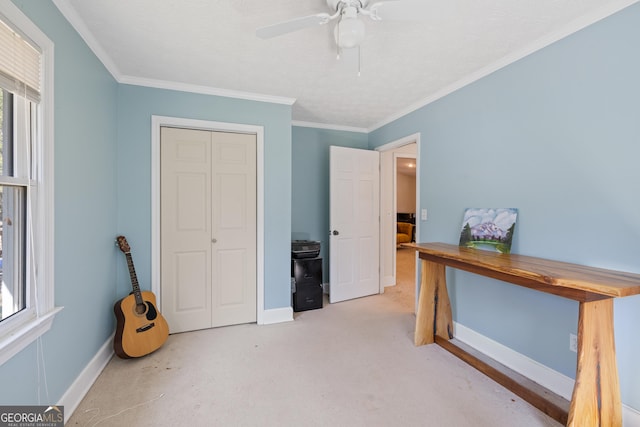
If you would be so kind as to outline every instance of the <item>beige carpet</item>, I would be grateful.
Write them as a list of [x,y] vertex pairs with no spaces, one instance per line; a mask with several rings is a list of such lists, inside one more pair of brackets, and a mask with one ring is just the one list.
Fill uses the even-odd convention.
[[435,426],[473,427],[554,426],[560,425],[521,399],[437,346],[414,347],[413,292],[399,286],[382,294],[326,306],[321,309],[296,313],[294,322],[262,326],[249,324],[171,335],[163,348],[144,358],[128,360],[113,358],[68,422],[68,426]]
[[383,294],[389,299],[405,308],[408,312],[415,313],[416,304],[415,303],[415,285],[416,281],[415,274],[415,257],[416,251],[408,248],[398,248],[396,252],[396,285],[386,287]]

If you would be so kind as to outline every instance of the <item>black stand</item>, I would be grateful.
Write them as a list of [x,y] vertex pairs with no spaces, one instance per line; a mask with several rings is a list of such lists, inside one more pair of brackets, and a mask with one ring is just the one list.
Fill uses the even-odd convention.
[[295,290],[293,294],[293,308],[294,312],[322,308],[323,304],[322,271],[322,258],[292,259],[291,274],[294,280]]

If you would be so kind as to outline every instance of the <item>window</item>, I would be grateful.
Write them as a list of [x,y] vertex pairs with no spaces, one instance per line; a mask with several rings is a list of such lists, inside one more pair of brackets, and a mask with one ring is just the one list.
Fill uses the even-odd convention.
[[53,302],[53,136],[52,119],[53,45],[44,34],[9,1],[0,0],[0,365],[50,329],[56,311]]

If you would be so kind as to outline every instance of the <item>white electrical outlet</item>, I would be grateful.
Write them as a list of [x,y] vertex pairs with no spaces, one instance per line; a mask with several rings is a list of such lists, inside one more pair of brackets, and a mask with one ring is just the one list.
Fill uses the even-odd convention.
[[578,344],[577,335],[570,333],[569,338],[569,347],[570,351],[577,352]]
[[425,208],[421,209],[421,219],[422,221],[426,221],[427,219],[427,209],[423,209]]

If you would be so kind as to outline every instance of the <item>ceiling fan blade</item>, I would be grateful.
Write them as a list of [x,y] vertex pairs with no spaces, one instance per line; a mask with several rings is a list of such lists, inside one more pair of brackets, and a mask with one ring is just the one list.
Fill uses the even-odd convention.
[[426,18],[433,10],[433,4],[426,0],[389,0],[377,2],[370,6],[371,15],[372,19],[377,20],[419,21]]
[[256,34],[259,38],[266,39],[274,37],[306,28],[318,25],[326,24],[332,17],[326,13],[319,13],[321,14],[312,15],[291,20],[268,26],[262,27],[256,30]]

